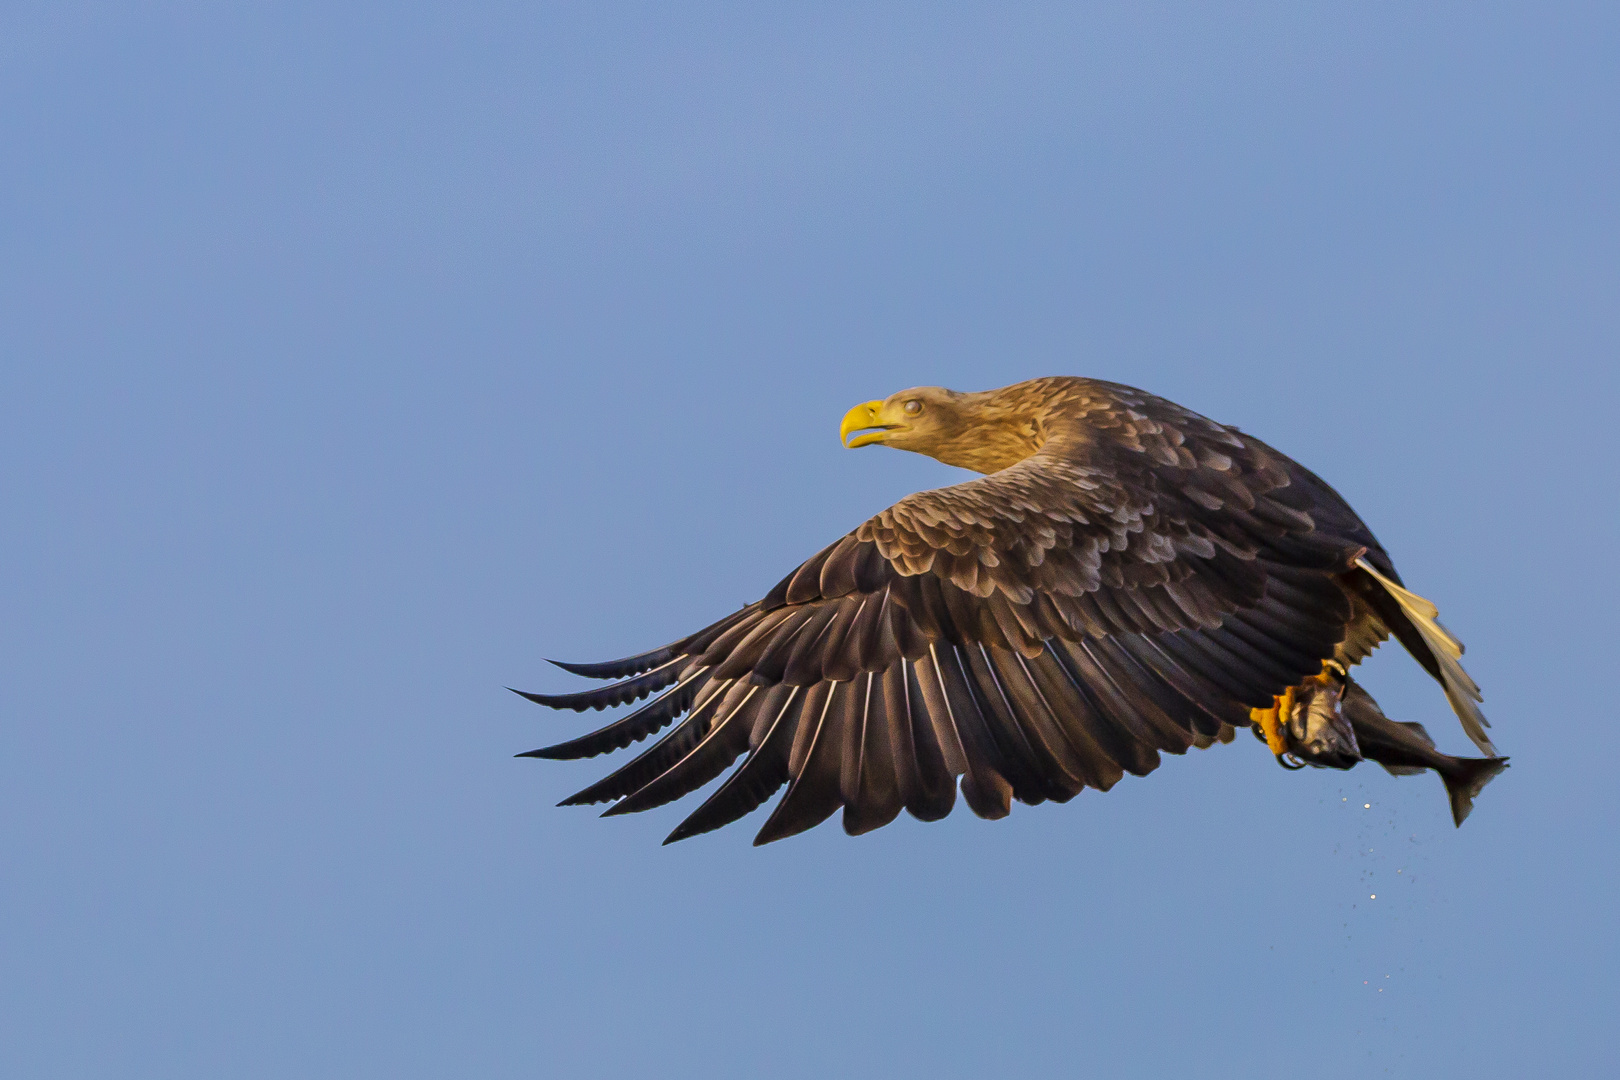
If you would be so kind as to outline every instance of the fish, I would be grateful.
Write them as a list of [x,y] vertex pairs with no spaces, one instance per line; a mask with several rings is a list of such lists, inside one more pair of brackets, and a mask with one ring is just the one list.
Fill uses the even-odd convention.
[[1508,766],[1508,758],[1495,756],[1476,758],[1458,757],[1439,752],[1433,740],[1420,723],[1390,720],[1369,693],[1347,677],[1341,701],[1342,713],[1349,721],[1362,758],[1377,762],[1393,775],[1411,775],[1433,769],[1444,783],[1455,825],[1459,827],[1473,810],[1473,800],[1488,783]]

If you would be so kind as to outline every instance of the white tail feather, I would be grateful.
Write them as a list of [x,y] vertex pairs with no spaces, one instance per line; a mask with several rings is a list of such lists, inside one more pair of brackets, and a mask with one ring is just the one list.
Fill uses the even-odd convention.
[[1357,565],[1370,574],[1393,597],[1429,647],[1439,666],[1445,694],[1468,736],[1482,752],[1495,756],[1496,750],[1484,729],[1490,726],[1478,704],[1483,699],[1478,686],[1461,666],[1460,658],[1464,651],[1463,644],[1438,621],[1438,608],[1429,600],[1404,588],[1378,571],[1364,558],[1357,558]]

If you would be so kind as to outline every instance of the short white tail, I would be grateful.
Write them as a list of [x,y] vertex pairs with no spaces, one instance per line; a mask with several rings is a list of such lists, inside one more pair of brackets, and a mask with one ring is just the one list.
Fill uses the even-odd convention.
[[1357,565],[1372,575],[1396,601],[1420,634],[1438,663],[1446,696],[1471,740],[1484,753],[1495,755],[1496,750],[1485,731],[1489,724],[1478,704],[1483,699],[1478,686],[1461,666],[1460,658],[1464,650],[1463,644],[1438,621],[1438,608],[1430,601],[1396,583],[1378,571],[1364,558],[1357,558]]

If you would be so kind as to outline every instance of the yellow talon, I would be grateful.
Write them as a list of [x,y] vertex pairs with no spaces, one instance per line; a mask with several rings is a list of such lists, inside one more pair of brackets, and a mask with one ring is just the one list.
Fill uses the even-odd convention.
[[1268,709],[1251,709],[1251,720],[1258,724],[1270,750],[1279,757],[1287,751],[1287,747],[1282,730],[1285,719],[1292,710],[1295,696],[1294,688],[1290,687],[1282,695],[1274,697],[1274,705]]

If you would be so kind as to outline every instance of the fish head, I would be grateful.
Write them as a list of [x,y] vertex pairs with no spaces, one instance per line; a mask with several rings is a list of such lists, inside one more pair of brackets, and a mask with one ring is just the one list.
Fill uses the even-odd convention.
[[1341,708],[1342,687],[1334,680],[1325,676],[1307,680],[1295,693],[1292,707],[1282,727],[1290,754],[1317,767],[1349,769],[1362,759],[1353,728]]

